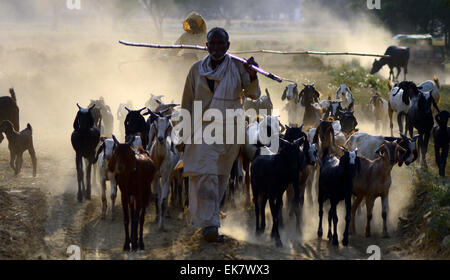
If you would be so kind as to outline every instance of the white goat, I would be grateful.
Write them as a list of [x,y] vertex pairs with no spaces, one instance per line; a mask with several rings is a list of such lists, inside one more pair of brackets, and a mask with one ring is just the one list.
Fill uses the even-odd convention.
[[288,102],[284,107],[284,111],[285,109],[288,113],[288,122],[289,126],[294,126],[297,124],[301,124],[302,122],[302,117],[304,114],[305,109],[304,106],[301,106],[301,102],[299,102],[299,94],[297,86],[297,84],[288,84],[285,89],[283,93],[281,98],[283,102],[286,98]]
[[351,111],[353,110],[354,101],[355,101],[351,91],[349,87],[347,85],[343,84],[341,84],[337,90],[336,94],[336,98],[338,99],[341,98],[342,100],[341,106],[344,110]]
[[352,135],[347,141],[344,145],[349,149],[353,149],[358,148],[358,153],[368,159],[375,160],[378,156],[377,149],[383,144],[385,140],[392,141],[396,140],[400,146],[406,150],[406,153],[404,158],[399,159],[400,165],[404,162],[407,166],[416,160],[418,153],[417,148],[417,144],[418,134],[411,139],[402,134],[401,135],[402,138],[385,137],[381,135],[371,135],[367,133],[357,132]]
[[170,188],[170,184],[174,175],[174,170],[180,158],[180,154],[174,147],[171,137],[172,126],[170,122],[170,115],[162,117],[150,111],[150,113],[155,118],[156,136],[150,149],[150,154],[157,170],[152,185],[152,192],[157,194],[156,207],[159,230],[163,229],[163,220],[168,204],[168,196]]
[[[435,76],[434,81],[428,80],[424,82],[421,83],[418,87],[419,91],[423,92],[423,93],[432,91],[432,94],[431,94],[437,105],[438,103],[439,105],[440,95],[439,93],[440,85],[438,80]],[[432,106],[433,116],[436,116],[438,112],[434,107],[435,106]]]
[[106,210],[107,206],[106,193],[106,181],[110,181],[111,193],[110,191],[111,204],[110,211],[113,220],[114,218],[113,211],[117,194],[117,184],[114,173],[109,171],[108,165],[113,153],[113,151],[116,145],[114,140],[110,139],[104,139],[103,143],[102,143],[97,152],[94,163],[99,161],[99,169],[102,200],[102,211],[101,218],[105,219]]

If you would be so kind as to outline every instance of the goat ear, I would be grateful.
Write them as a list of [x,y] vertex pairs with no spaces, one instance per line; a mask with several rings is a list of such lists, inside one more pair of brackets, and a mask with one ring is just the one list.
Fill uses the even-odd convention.
[[120,143],[117,139],[113,133],[112,137],[115,143],[115,144],[119,145]]
[[408,142],[408,139],[404,134],[400,133],[401,138],[405,141]]
[[95,164],[98,160],[98,158],[100,154],[104,149],[105,145],[103,142],[102,145],[100,145],[99,149],[98,149],[93,162]]
[[103,142],[107,139],[106,137],[102,136],[101,138],[100,136],[100,141]]

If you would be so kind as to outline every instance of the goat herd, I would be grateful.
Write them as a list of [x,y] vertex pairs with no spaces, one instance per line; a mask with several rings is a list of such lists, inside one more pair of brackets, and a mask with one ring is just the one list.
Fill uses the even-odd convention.
[[[276,152],[261,153],[263,149],[271,151],[267,143],[247,144],[241,145],[241,149],[230,174],[228,189],[222,203],[234,200],[237,185],[241,184],[246,204],[250,204],[250,187],[252,191],[256,222],[256,234],[264,233],[265,225],[265,205],[269,201],[273,222],[271,235],[277,246],[282,246],[279,230],[283,225],[283,198],[285,194],[288,213],[296,216],[296,229],[300,231],[301,215],[305,197],[313,203],[313,189],[317,193],[319,212],[318,237],[322,236],[323,204],[329,200],[331,206],[328,215],[328,237],[334,245],[338,245],[337,222],[337,206],[340,201],[345,200],[345,228],[342,243],[348,245],[350,233],[355,233],[355,214],[361,202],[365,198],[367,216],[365,236],[371,236],[372,209],[376,198],[381,196],[383,227],[383,236],[388,237],[387,220],[392,167],[412,164],[420,155],[423,166],[427,167],[425,158],[430,134],[434,136],[436,161],[441,176],[445,176],[445,168],[448,152],[450,131],[447,125],[450,112],[438,110],[440,84],[437,79],[417,85],[411,81],[402,81],[391,88],[388,102],[376,93],[367,105],[356,104],[350,88],[340,84],[336,93],[336,100],[319,100],[320,96],[314,85],[307,85],[299,92],[296,84],[288,85],[281,96],[282,101],[287,101],[285,109],[288,115],[288,125],[272,126],[267,124],[280,123],[277,116],[271,116],[273,106],[269,92],[255,101],[248,99],[244,100],[244,109],[266,109],[269,115],[258,116],[255,120],[247,118],[246,139],[254,137],[260,129],[269,129],[269,133],[278,136],[280,149]],[[131,104],[120,104],[117,114],[124,143],[120,143],[113,134],[113,114],[102,98],[92,101],[88,108],[80,107],[74,120],[71,141],[76,154],[76,163],[78,186],[78,202],[91,197],[91,169],[98,170],[101,188],[102,208],[101,218],[105,219],[107,210],[106,181],[110,181],[110,214],[113,219],[118,184],[120,190],[124,217],[125,237],[124,251],[144,249],[143,232],[146,209],[153,198],[155,202],[158,228],[163,229],[169,198],[173,207],[187,207],[188,180],[182,176],[183,168],[180,151],[176,149],[171,133],[175,124],[171,117],[177,113],[177,104],[164,104],[159,96],[152,95],[144,108],[137,110],[130,110]],[[11,154],[11,166],[18,175],[22,164],[22,153],[28,149],[33,163],[33,175],[36,175],[36,159],[33,146],[31,125],[19,132],[19,111],[14,90],[10,89],[11,96],[0,97],[0,143],[6,133]],[[367,114],[375,124],[375,131],[386,124],[389,116],[391,136],[372,135],[358,131],[354,110],[359,109]],[[400,137],[393,137],[392,117],[394,110],[398,117]],[[403,130],[402,116],[406,116],[406,126]],[[414,127],[419,135],[413,136]],[[128,228],[131,217],[131,234]],[[87,166],[83,169],[83,157]],[[438,125],[433,127],[435,118]]]

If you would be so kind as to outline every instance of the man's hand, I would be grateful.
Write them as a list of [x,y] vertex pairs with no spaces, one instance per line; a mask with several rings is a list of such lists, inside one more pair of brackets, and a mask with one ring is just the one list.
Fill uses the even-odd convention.
[[251,81],[255,80],[257,77],[257,73],[256,71],[252,69],[250,65],[260,66],[255,62],[255,61],[253,57],[250,57],[247,61],[247,63],[243,65],[248,73],[249,73]]

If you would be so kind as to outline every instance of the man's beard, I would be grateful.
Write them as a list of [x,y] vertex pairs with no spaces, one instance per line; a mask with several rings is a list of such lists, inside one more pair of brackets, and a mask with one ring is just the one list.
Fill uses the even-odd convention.
[[216,57],[217,53],[218,52],[214,52],[210,54],[211,59],[215,61],[219,61],[223,59],[226,55],[226,53],[225,53],[221,56],[218,58]]

